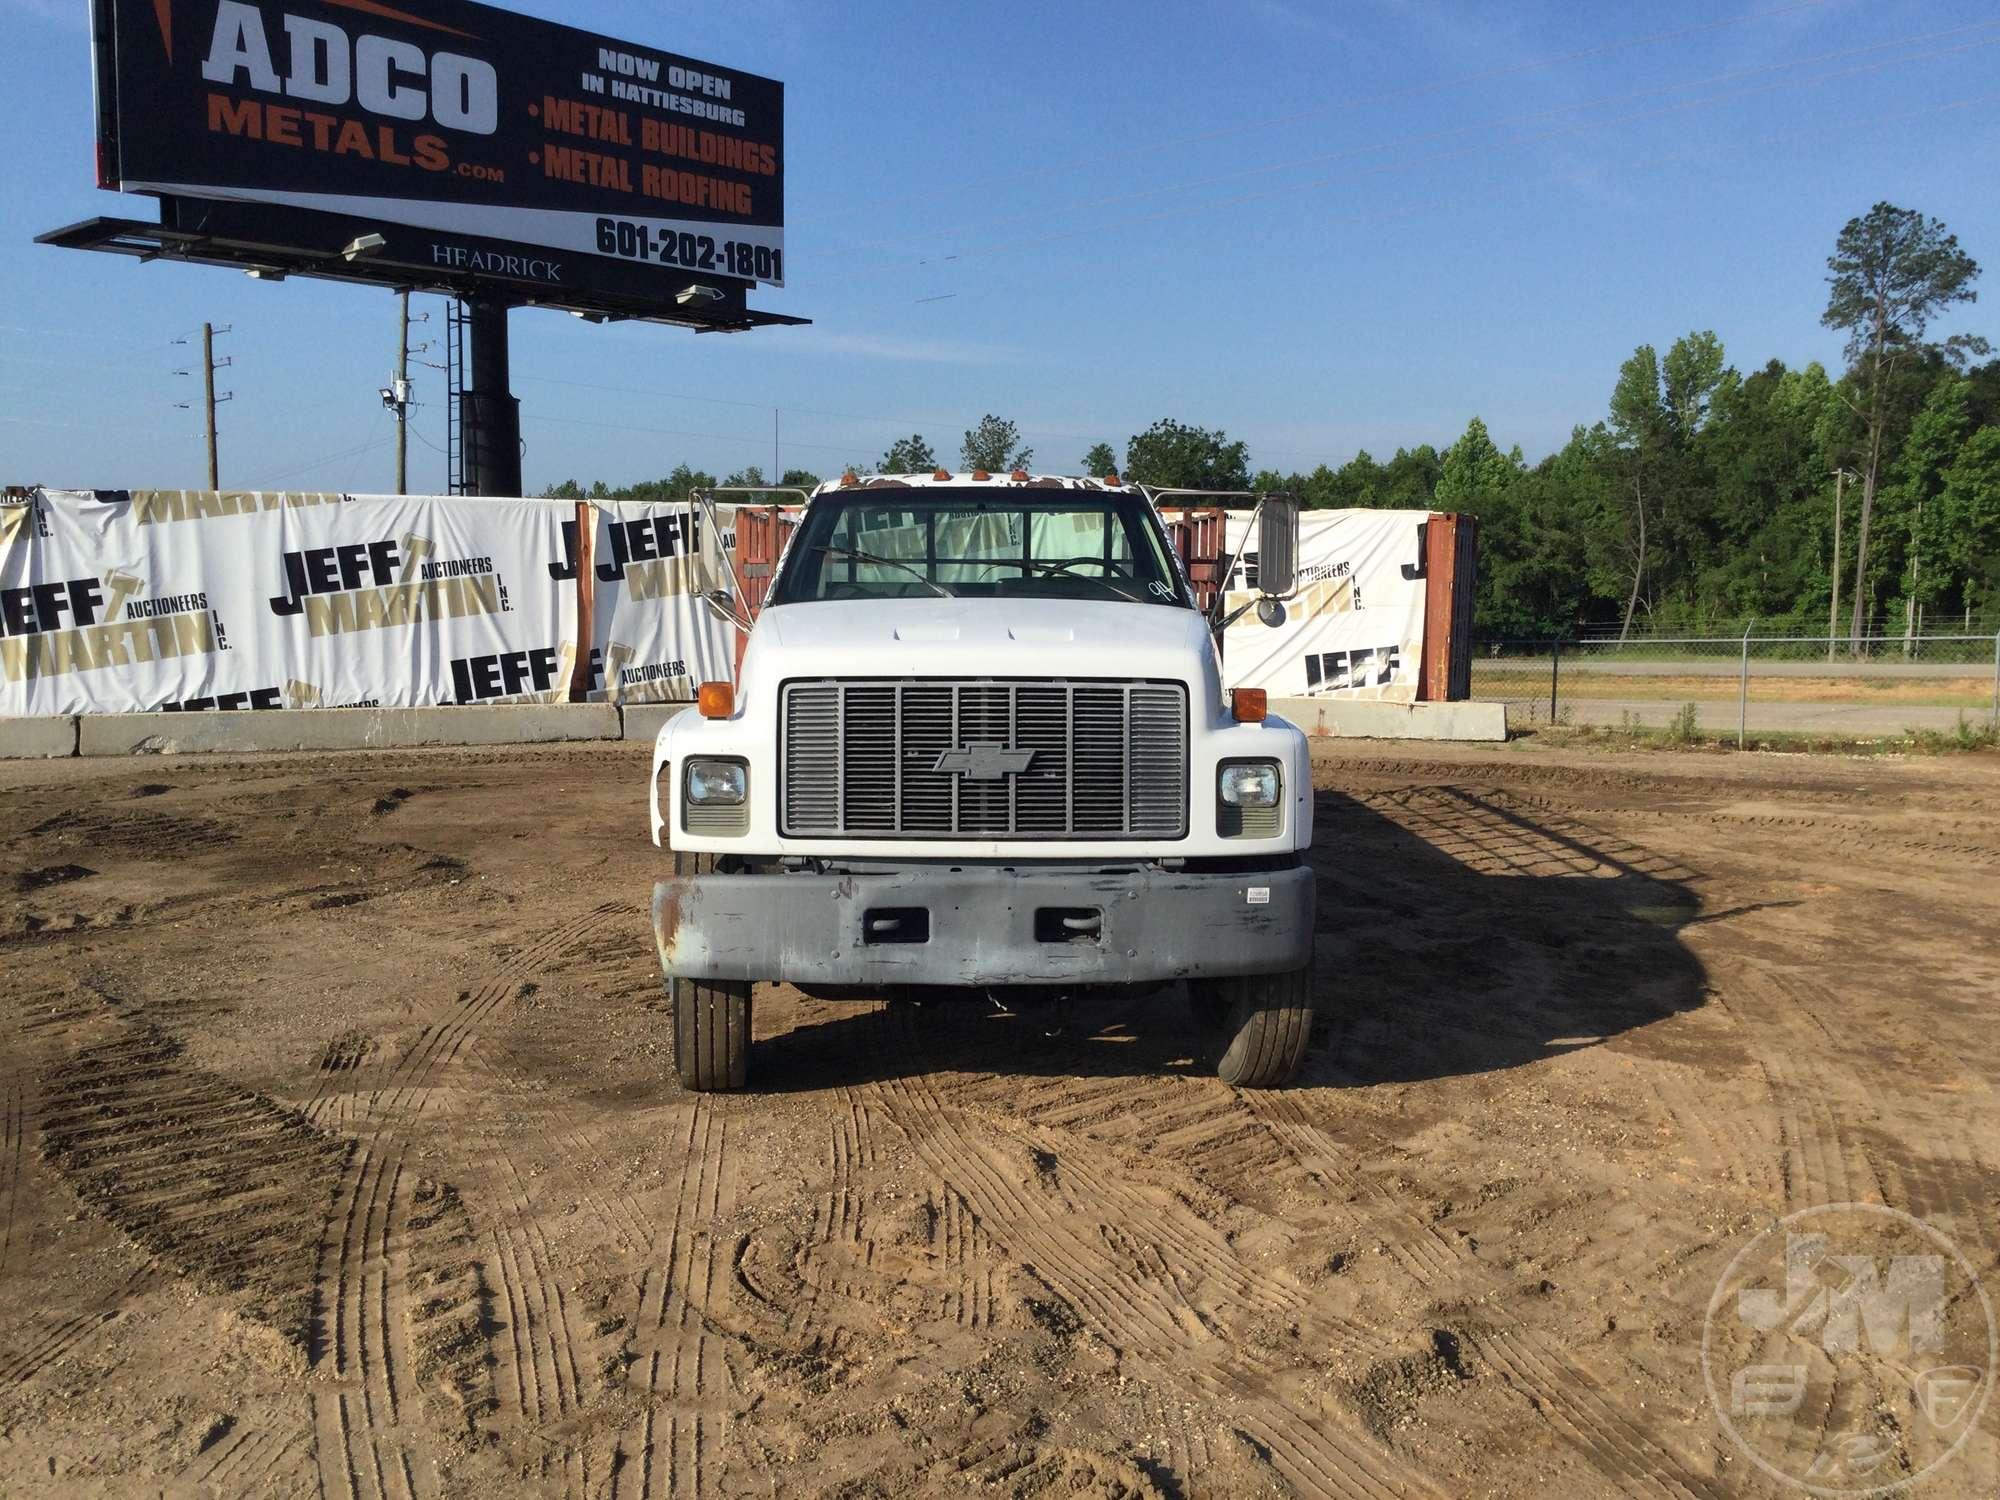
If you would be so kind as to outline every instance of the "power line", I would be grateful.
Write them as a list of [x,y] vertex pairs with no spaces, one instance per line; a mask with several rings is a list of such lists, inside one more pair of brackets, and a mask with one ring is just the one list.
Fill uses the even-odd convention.
[[[761,435],[755,437],[701,432],[597,421],[588,419],[531,414],[523,414],[522,420],[556,424],[715,441],[764,449],[769,439]],[[803,443],[787,440],[786,447],[851,454],[855,445],[835,445]]]
[[361,453],[388,446],[391,438],[381,437],[367,443],[340,451],[292,468],[262,475],[249,482],[249,488],[256,489],[276,481],[307,472]]

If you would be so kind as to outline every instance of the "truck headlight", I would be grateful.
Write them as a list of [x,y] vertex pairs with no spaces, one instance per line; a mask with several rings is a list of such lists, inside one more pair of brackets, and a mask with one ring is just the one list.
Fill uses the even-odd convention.
[[1282,830],[1282,814],[1279,804],[1282,791],[1280,767],[1271,761],[1238,761],[1225,763],[1219,768],[1217,818],[1217,835],[1228,839],[1268,839],[1277,837]]
[[683,796],[682,826],[689,834],[712,837],[738,837],[749,831],[747,799],[747,763],[741,759],[689,758],[682,772]]
[[1280,778],[1278,766],[1272,762],[1243,762],[1224,765],[1220,770],[1219,787],[1220,800],[1225,806],[1249,809],[1275,808],[1280,794]]
[[739,761],[711,759],[689,759],[686,770],[687,801],[690,806],[739,806],[745,801],[747,793],[747,766]]

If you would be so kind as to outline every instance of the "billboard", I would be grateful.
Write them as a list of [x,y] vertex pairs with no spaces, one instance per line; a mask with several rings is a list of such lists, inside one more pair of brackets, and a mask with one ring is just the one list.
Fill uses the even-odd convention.
[[[164,221],[197,235],[225,224],[236,241],[328,254],[324,225],[377,226],[406,266],[455,284],[476,277],[541,285],[553,304],[604,281],[621,300],[685,306],[691,285],[738,308],[748,285],[783,283],[783,85],[775,80],[461,0],[264,0],[93,0],[101,185],[167,199]],[[294,220],[321,233],[286,231]]]

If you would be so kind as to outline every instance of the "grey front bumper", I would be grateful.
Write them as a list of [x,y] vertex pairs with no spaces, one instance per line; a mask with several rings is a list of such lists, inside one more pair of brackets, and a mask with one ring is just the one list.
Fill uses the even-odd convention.
[[[1249,874],[994,868],[919,869],[850,875],[708,874],[663,879],[656,887],[652,913],[663,972],[671,978],[898,985],[1094,984],[1284,972],[1306,966],[1313,950],[1314,876],[1304,866]],[[1038,936],[1038,912],[1051,909],[1098,913],[1094,934],[1051,942]],[[888,913],[922,910],[926,941],[870,941]],[[916,918],[899,918],[912,931]]]

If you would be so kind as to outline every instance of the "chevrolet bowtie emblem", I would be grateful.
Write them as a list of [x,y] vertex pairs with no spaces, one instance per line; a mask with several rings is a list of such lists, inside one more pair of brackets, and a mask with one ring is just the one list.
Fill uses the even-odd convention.
[[970,742],[965,747],[948,750],[940,754],[932,768],[934,772],[961,775],[970,780],[991,781],[1026,772],[1032,763],[1035,751],[1011,749],[997,742]]

